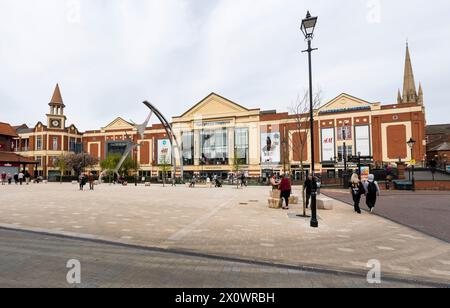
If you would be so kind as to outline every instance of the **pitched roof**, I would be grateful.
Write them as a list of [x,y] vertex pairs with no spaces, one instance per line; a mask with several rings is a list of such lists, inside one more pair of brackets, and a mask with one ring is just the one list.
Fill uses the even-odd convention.
[[444,142],[439,145],[431,149],[430,152],[448,151],[450,151],[450,142]]
[[61,93],[59,86],[59,84],[57,84],[54,91],[52,98],[50,102],[50,104],[64,105]]
[[22,156],[12,152],[0,152],[0,162],[5,163],[18,163],[35,164],[37,163],[33,158],[27,157]]
[[235,106],[240,109],[247,111],[249,111],[249,109],[241,105],[214,92],[212,92],[207,96],[188,110],[185,112],[180,116],[181,118],[185,116],[198,107],[210,98],[215,96],[221,99],[230,104]]
[[16,132],[10,124],[0,122],[0,135],[8,136],[13,137],[17,137],[17,133]]
[[426,128],[426,133],[427,135],[444,134],[450,135],[450,124],[444,124],[440,125],[428,125]]

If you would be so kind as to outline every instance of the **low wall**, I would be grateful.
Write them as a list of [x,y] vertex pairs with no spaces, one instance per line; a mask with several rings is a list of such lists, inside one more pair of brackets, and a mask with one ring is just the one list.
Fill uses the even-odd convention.
[[[433,190],[446,191],[450,191],[450,181],[416,181],[416,190]],[[385,182],[378,182],[381,190],[386,190],[386,187]],[[392,183],[392,189],[394,189],[395,185],[396,184]]]
[[439,190],[450,191],[450,181],[416,181],[416,190]]

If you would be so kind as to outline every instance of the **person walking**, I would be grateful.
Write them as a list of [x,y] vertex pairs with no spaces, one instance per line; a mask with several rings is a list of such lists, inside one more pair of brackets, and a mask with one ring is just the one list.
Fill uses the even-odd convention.
[[354,173],[351,178],[351,180],[349,184],[350,191],[354,202],[354,209],[356,213],[361,214],[360,204],[361,196],[366,193],[365,192],[365,188],[363,184],[360,180],[358,174]]
[[242,172],[241,177],[241,187],[245,186],[246,187],[247,187],[246,178],[246,176],[244,172]]
[[190,188],[195,188],[196,181],[196,177],[194,174],[193,176],[190,183]]
[[11,173],[8,173],[7,176],[8,185],[11,185],[12,181],[12,177]]
[[89,183],[89,187],[92,192],[94,189],[94,177],[92,173],[90,173],[88,179]]
[[284,199],[285,200],[285,204],[282,208],[286,210],[290,209],[289,208],[289,199],[292,191],[291,184],[289,177],[290,176],[284,175],[283,174],[282,179],[280,185],[281,194],[281,198],[282,200]]
[[30,173],[27,171],[26,171],[24,176],[25,178],[26,185],[29,185],[31,177]]
[[22,172],[21,171],[18,175],[18,179],[21,186],[23,183],[24,177],[24,173]]
[[309,208],[309,205],[311,197],[313,185],[313,178],[312,176],[308,176],[304,183],[303,190],[306,191],[306,208]]
[[2,185],[5,185],[6,183],[7,175],[6,173],[2,173],[1,176],[1,181]]
[[368,177],[368,181],[364,183],[364,186],[366,194],[366,203],[369,208],[371,214],[373,212],[376,204],[377,198],[380,194],[380,189],[378,184],[375,180],[374,174],[370,174]]
[[79,177],[79,187],[81,191],[84,189],[85,181],[86,181],[85,176],[82,172]]

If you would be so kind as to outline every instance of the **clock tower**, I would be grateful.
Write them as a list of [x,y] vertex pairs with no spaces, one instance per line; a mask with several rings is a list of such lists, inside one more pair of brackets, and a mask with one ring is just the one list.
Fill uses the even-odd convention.
[[48,128],[53,129],[61,129],[61,130],[65,129],[66,116],[64,115],[64,111],[65,105],[64,105],[60,90],[58,83],[55,89],[51,100],[49,104],[50,107],[50,111],[47,115],[47,120]]

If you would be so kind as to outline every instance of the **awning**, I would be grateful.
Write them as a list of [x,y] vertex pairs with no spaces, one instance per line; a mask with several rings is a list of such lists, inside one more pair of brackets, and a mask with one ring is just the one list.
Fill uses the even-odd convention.
[[37,165],[39,163],[32,158],[22,156],[12,152],[0,152],[0,163],[8,163],[15,164],[13,163],[26,164],[33,164]]

